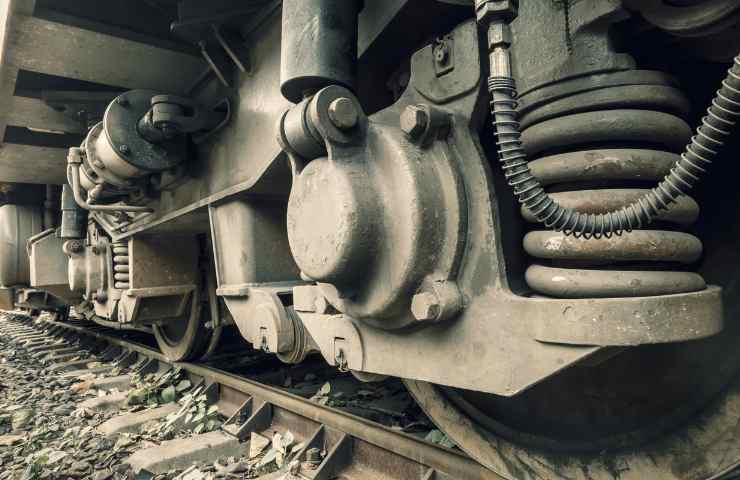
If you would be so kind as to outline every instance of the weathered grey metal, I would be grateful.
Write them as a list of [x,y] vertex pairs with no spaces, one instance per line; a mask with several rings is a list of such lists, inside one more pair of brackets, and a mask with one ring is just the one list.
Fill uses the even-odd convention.
[[[110,185],[103,181],[99,183],[95,182],[100,178],[95,174],[86,172],[83,178],[83,164],[87,155],[83,155],[83,149],[74,147],[69,149],[68,156],[68,170],[67,168],[68,181],[74,198],[77,205],[83,209],[90,211],[123,212],[151,212],[152,208],[147,206],[129,205],[119,202],[115,204],[99,204],[95,203],[98,197],[104,198],[112,194],[110,188],[106,191],[105,187]],[[83,194],[83,180],[87,183],[90,188]],[[101,129],[97,129],[97,134],[102,133]],[[129,184],[129,188],[133,188],[133,182]]]
[[[468,80],[455,83],[449,76],[444,80],[464,91],[460,94],[448,87],[449,95],[443,106],[456,126],[426,147],[407,145],[386,146],[403,133],[399,128],[399,115],[407,106],[421,103],[417,82],[428,92],[430,80],[423,73],[436,74],[422,65],[435,61],[431,45],[413,56],[411,85],[397,104],[360,122],[354,136],[344,143],[325,136],[329,157],[309,161],[293,159],[298,173],[288,212],[292,251],[304,273],[321,284],[294,289],[294,306],[306,330],[329,363],[336,365],[339,338],[345,369],[413,378],[508,396],[514,395],[596,351],[590,345],[653,343],[708,336],[721,330],[722,322],[716,290],[685,296],[560,300],[519,297],[510,291],[496,233],[502,220],[496,206],[487,200],[495,196],[488,172],[473,136],[469,132],[481,119],[470,114],[482,97],[481,86],[470,91]],[[411,331],[377,330],[418,323],[414,316],[433,320],[443,309],[428,292],[438,283],[424,279],[430,260],[410,257],[403,245],[416,232],[428,242],[439,233],[448,242],[455,238],[445,228],[464,224],[452,231],[465,232],[463,252],[447,281],[454,281],[462,302],[451,301],[464,309],[444,322]],[[387,159],[392,158],[393,165],[404,165],[404,154],[414,161],[413,168],[425,169],[427,174],[437,168],[436,155],[443,151],[448,159],[465,158],[452,166],[458,173],[457,182],[445,181],[446,186],[458,185],[464,196],[453,206],[447,204],[433,220],[414,231],[413,216],[403,217],[406,208],[424,205],[424,212],[434,211],[433,195],[410,201],[414,186],[400,186],[404,176],[392,169],[384,170]],[[592,338],[545,344],[535,340],[551,322],[567,331],[571,316],[584,322],[576,335],[594,334]],[[395,298],[398,303],[370,303],[372,288],[390,295],[406,287],[389,288],[407,260],[413,267],[404,279],[414,286]],[[457,60],[476,56],[475,32],[470,23],[454,31]],[[367,225],[378,228],[372,219],[391,210],[407,230],[382,229],[384,244],[374,243]],[[373,188],[372,175],[381,175],[382,183],[391,181],[395,191],[385,190],[383,194],[359,196],[363,189]],[[437,362],[404,362],[402,358],[421,357],[433,350]],[[432,258],[455,255],[437,242]],[[357,260],[357,265],[374,265],[370,268],[346,266],[366,254],[374,260]],[[621,324],[633,320],[636,325],[625,337]],[[385,196],[393,199],[393,207],[375,207]],[[322,297],[341,314],[335,314],[319,304]],[[383,146],[375,146],[375,132],[383,132]],[[674,331],[666,321],[687,326]],[[335,211],[341,215],[321,226]],[[584,324],[598,318],[591,331]],[[342,168],[352,172],[343,182]],[[332,200],[340,192],[348,199]],[[562,343],[579,344],[584,347],[567,347]],[[376,307],[372,314],[360,307]],[[330,167],[333,174],[320,174]],[[389,267],[378,268],[384,260]],[[473,370],[462,365],[476,364]]]
[[59,236],[63,239],[80,239],[85,237],[87,224],[87,212],[78,206],[74,198],[74,196],[69,185],[65,184],[62,188],[61,203],[61,212],[60,231]]
[[[197,228],[200,232],[208,229],[194,226],[207,217],[207,205],[246,191],[265,193],[264,184],[269,185],[269,189],[287,192],[290,187],[290,173],[282,159],[280,146],[274,139],[274,126],[290,105],[275,86],[280,84],[280,15],[269,15],[262,23],[258,33],[250,38],[250,47],[253,63],[250,74],[240,74],[236,87],[240,93],[239,103],[235,108],[233,121],[218,135],[218,141],[210,141],[198,146],[196,160],[198,175],[186,177],[182,185],[178,186],[176,195],[165,195],[150,202],[155,212],[130,223],[120,230],[110,216],[95,215],[114,238],[124,238],[142,231],[167,231]],[[400,17],[407,18],[412,14],[413,6],[406,0],[368,1],[359,16],[358,61],[375,54],[374,47],[393,41],[397,46],[400,40],[386,28]],[[197,98],[207,104],[223,97],[223,92],[209,84]]]
[[[386,110],[383,121],[370,123],[363,115],[352,132],[336,132],[325,112],[333,99],[352,95],[341,87],[328,87],[315,95],[310,102],[307,121],[327,140],[328,158],[310,159],[304,167],[302,159],[294,159],[295,178],[288,208],[288,236],[296,263],[307,277],[326,285],[324,293],[330,303],[346,314],[386,328],[399,328],[415,321],[409,309],[410,296],[418,289],[448,280],[454,274],[457,254],[462,247],[461,231],[465,228],[464,201],[456,169],[440,150],[430,149],[422,152],[419,147],[405,142],[403,132],[398,129],[398,111]],[[428,129],[430,139],[439,138],[441,130],[450,131],[444,121],[432,121],[430,113],[425,113],[430,120],[419,133],[419,139]],[[389,189],[383,185],[388,178],[394,178],[395,188]],[[444,227],[440,229],[433,219],[445,217]],[[438,115],[446,120],[453,112],[446,110]],[[363,265],[373,266],[363,270]]]
[[[580,90],[574,82],[566,82],[563,88],[552,85],[527,107],[522,139],[533,159],[528,165],[533,175],[544,185],[557,192],[551,194],[551,198],[578,212],[597,215],[619,210],[640,201],[651,190],[611,188],[621,182],[643,182],[647,185],[664,178],[680,158],[678,153],[689,140],[690,129],[678,114],[686,115],[688,101],[682,93],[659,75],[642,72],[614,74],[621,78],[611,79],[606,74],[590,79],[590,90]],[[567,237],[559,233],[535,231],[527,234],[524,240],[525,251],[536,259],[526,273],[527,285],[542,294],[566,298],[673,294],[702,290],[706,285],[700,276],[689,272],[666,272],[668,265],[662,265],[663,276],[653,271],[657,262],[694,263],[701,257],[702,249],[700,240],[691,234],[665,231],[636,231],[628,235],[604,237],[587,241]],[[680,202],[661,212],[659,220],[683,227],[690,225],[698,218],[699,207],[693,199],[682,195]],[[610,142],[629,145],[634,148],[594,149],[591,144],[609,146]],[[522,207],[526,220],[538,223],[533,213]],[[540,154],[554,149],[561,153],[537,158]],[[623,86],[618,84],[637,80],[645,83]],[[586,185],[587,190],[578,190],[579,185]],[[645,101],[647,95],[654,101]]]
[[545,295],[558,298],[603,298],[664,295],[703,290],[706,286],[706,282],[699,274],[692,272],[661,270],[652,271],[639,269],[631,270],[618,270],[613,267],[607,270],[579,268],[560,268],[534,264],[528,268],[525,274],[525,280],[532,289]]
[[31,184],[50,184],[61,185],[66,183],[66,159],[67,149],[63,148],[24,145],[5,143],[0,146],[0,170],[4,182]]
[[555,260],[590,261],[594,264],[602,264],[616,262],[640,262],[659,261],[689,264],[696,262],[702,254],[702,244],[698,238],[688,233],[652,230],[637,230],[628,235],[605,237],[586,241],[554,231],[535,231],[527,233],[523,242],[525,251],[536,258]]
[[[350,479],[376,477],[403,480],[414,478],[441,480],[477,480],[502,478],[459,451],[421,440],[417,436],[404,433],[327,406],[285,392],[272,386],[235,375],[213,367],[195,363],[178,363],[181,368],[198,379],[204,379],[218,387],[213,390],[218,396],[219,412],[228,417],[222,430],[242,438],[248,438],[252,429],[262,432],[286,427],[295,432],[297,440],[306,437],[298,458],[306,460],[315,454],[307,452],[318,444],[334,451],[339,439],[349,440],[353,448],[338,456],[342,462],[349,462],[341,471],[331,470],[343,463],[319,462],[321,468],[300,470],[310,478],[328,478],[316,474],[333,472]],[[68,334],[94,339],[122,349],[134,357],[132,361],[146,359],[156,366],[160,363],[170,365],[170,359],[150,347],[80,325],[51,320],[43,323],[51,326],[48,333],[58,335]],[[237,431],[231,427],[241,427]]]
[[[708,414],[697,417],[679,427],[666,432],[661,441],[638,445],[643,437],[638,436],[628,439],[626,449],[604,449],[592,454],[580,454],[558,451],[555,442],[548,443],[548,448],[532,448],[523,443],[524,435],[512,438],[503,433],[507,427],[499,423],[500,430],[493,432],[490,422],[482,426],[483,413],[473,407],[468,410],[459,409],[459,404],[450,400],[454,395],[423,382],[405,381],[407,388],[421,407],[461,449],[503,478],[514,480],[525,478],[567,478],[577,480],[611,480],[615,477],[626,480],[641,480],[647,478],[665,480],[684,480],[690,478],[719,478],[722,473],[734,468],[738,460],[727,458],[723,453],[730,438],[723,425],[736,422],[738,397],[736,388],[730,388],[730,394],[717,402]],[[686,411],[673,413],[674,423],[681,423],[676,419],[686,416]]]
[[281,90],[284,96],[296,104],[309,92],[313,93],[326,86],[336,84],[353,89],[355,84],[358,32],[357,16],[362,2],[356,0],[284,0],[282,7],[281,76]]
[[522,140],[529,155],[535,159],[539,153],[549,150],[603,142],[618,142],[627,138],[636,143],[654,143],[678,154],[685,146],[687,141],[691,136],[691,129],[685,121],[673,115],[647,110],[606,110],[610,113],[606,116],[602,110],[593,111],[565,116],[533,125],[522,132]]
[[68,275],[68,258],[63,251],[62,247],[64,240],[56,235],[56,230],[52,228],[37,235],[28,240],[28,256],[30,264],[30,272],[29,285],[72,303],[81,300],[81,295],[71,290],[69,286]]
[[706,1],[693,5],[676,5],[659,0],[625,0],[627,7],[640,13],[647,21],[676,36],[693,38],[706,36],[730,29],[737,25],[740,15],[740,5],[732,0],[716,0]]
[[[621,207],[635,201],[647,193],[648,189],[627,189],[609,188],[607,189],[581,190],[551,193],[552,197],[565,207],[576,209],[585,213],[601,213]],[[695,200],[687,196],[680,198],[666,210],[656,217],[657,221],[675,224],[685,228],[695,223],[699,215],[699,206]],[[524,207],[522,207],[521,212],[524,219],[531,223],[536,223],[536,217]],[[584,170],[584,177],[591,176],[585,173],[589,170]],[[565,158],[575,158],[571,155],[566,155]],[[595,172],[600,169],[594,168]]]
[[[718,335],[725,325],[721,291],[700,275],[664,263],[689,265],[704,256],[735,258],[716,246],[705,249],[692,233],[642,229],[629,235],[588,241],[549,232],[531,231],[521,244],[522,225],[499,173],[490,171],[493,148],[509,137],[489,138],[483,123],[487,101],[477,26],[469,20],[447,35],[436,19],[420,18],[420,2],[367,1],[358,27],[348,14],[338,29],[317,43],[296,40],[310,23],[288,18],[281,43],[279,19],[268,15],[249,34],[250,68],[231,78],[239,94],[230,105],[233,123],[197,144],[188,160],[152,176],[162,155],[148,156],[141,150],[188,129],[173,125],[187,108],[139,99],[110,105],[118,121],[93,128],[86,143],[87,158],[72,156],[70,179],[80,203],[95,210],[95,199],[106,203],[91,215],[90,230],[65,242],[71,288],[85,299],[78,310],[103,325],[151,331],[170,360],[215,352],[222,328],[232,322],[247,341],[289,363],[300,362],[309,354],[320,353],[328,363],[368,381],[392,375],[433,384],[449,402],[439,404],[468,431],[453,430],[461,446],[493,470],[500,459],[483,444],[510,438],[529,452],[536,448],[610,449],[615,437],[632,439],[636,423],[653,416],[660,425],[674,418],[661,412],[711,397],[737,363],[727,351],[735,332]],[[561,204],[591,216],[642,198],[646,183],[661,179],[687,141],[689,104],[672,78],[658,72],[622,70],[633,65],[629,57],[613,50],[611,27],[627,16],[618,0],[587,2],[524,2],[513,32],[501,21],[487,32],[493,74],[519,77],[527,91],[522,100],[525,149],[544,158],[533,161],[531,171]],[[349,53],[335,46],[357,41],[365,51],[401,52],[386,60],[399,68],[392,78],[392,100],[382,100],[383,85],[352,91],[357,46]],[[660,217],[659,229],[690,227],[698,216],[698,203],[685,197]],[[401,10],[435,40],[407,60],[417,41],[399,37],[395,17]],[[508,110],[496,123],[515,122],[513,84],[493,77],[494,105]],[[511,18],[517,2],[479,0],[477,17]],[[51,307],[63,305],[44,291],[27,288],[17,292],[23,305]],[[355,2],[297,1],[284,3],[283,17],[331,4],[351,10]],[[206,106],[227,96],[216,80],[205,79],[194,94]],[[287,91],[294,107],[280,97],[280,47]],[[551,464],[522,456],[523,472]],[[720,363],[722,382],[709,377],[713,361]],[[501,441],[509,461],[521,452]],[[433,410],[432,418],[447,427],[443,410]],[[525,274],[525,254],[536,258]],[[32,244],[51,245],[50,234]],[[523,211],[525,220],[537,219],[536,212]],[[516,459],[500,472],[515,472]],[[550,298],[533,297],[527,287]],[[732,289],[731,277],[719,277]],[[514,45],[513,65],[507,52]]]
[[30,278],[30,265],[26,248],[28,240],[42,231],[42,217],[41,208],[34,206],[10,205],[2,205],[0,211],[0,285],[7,287],[18,285],[28,285]]
[[512,74],[516,77],[520,95],[526,96],[530,91],[559,80],[607,71],[624,70],[635,66],[634,61],[629,55],[615,51],[609,32],[613,24],[627,18],[627,13],[620,0],[595,0],[562,2],[544,1],[522,1],[519,6],[518,18],[511,23],[513,42]]

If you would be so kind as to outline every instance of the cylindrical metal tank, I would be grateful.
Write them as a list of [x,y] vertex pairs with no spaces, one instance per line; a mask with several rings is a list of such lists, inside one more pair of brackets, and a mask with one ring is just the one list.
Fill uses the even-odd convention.
[[358,33],[357,18],[361,5],[360,0],[287,0],[283,2],[281,61],[281,90],[284,97],[297,104],[307,93],[312,93],[328,85],[337,84],[353,89],[355,83]]
[[43,220],[42,210],[39,206],[9,205],[0,206],[0,286],[28,285],[30,280],[30,265],[26,247],[28,239],[42,230]]

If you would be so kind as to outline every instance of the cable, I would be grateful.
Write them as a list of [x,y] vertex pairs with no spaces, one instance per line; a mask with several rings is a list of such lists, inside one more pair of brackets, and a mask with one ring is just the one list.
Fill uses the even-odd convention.
[[680,158],[660,183],[647,194],[621,209],[599,214],[585,214],[558,204],[544,189],[539,181],[530,171],[521,138],[520,125],[517,118],[517,93],[514,79],[510,76],[490,76],[488,82],[493,120],[493,128],[501,166],[507,180],[518,200],[545,226],[568,235],[587,238],[601,238],[643,227],[651,223],[661,210],[665,210],[679,197],[684,195],[698,182],[733,131],[740,112],[740,55],[738,55],[711,104],[701,124]]

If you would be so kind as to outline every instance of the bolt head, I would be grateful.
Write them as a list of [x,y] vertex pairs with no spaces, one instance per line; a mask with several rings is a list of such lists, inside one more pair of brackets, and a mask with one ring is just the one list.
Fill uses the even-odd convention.
[[427,112],[418,106],[412,105],[405,108],[400,117],[400,126],[403,132],[411,139],[419,139],[428,126],[429,120]]
[[130,151],[129,145],[123,144],[121,146],[120,144],[119,150],[122,154],[127,155]]
[[411,311],[414,317],[418,321],[436,321],[441,311],[441,306],[439,300],[435,294],[431,292],[422,292],[413,296],[411,306]]
[[436,46],[434,50],[435,61],[438,63],[444,63],[448,60],[449,56],[449,47],[444,43]]
[[350,99],[345,97],[341,97],[336,99],[330,103],[328,110],[329,118],[334,125],[341,130],[347,130],[355,127],[359,120],[359,114],[354,102]]

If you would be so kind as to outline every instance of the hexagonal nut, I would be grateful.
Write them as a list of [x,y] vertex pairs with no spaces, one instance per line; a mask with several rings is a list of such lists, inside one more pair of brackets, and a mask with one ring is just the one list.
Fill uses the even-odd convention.
[[436,321],[440,315],[441,309],[440,303],[436,295],[431,292],[422,292],[413,296],[411,304],[411,311],[415,319],[419,321]]
[[418,139],[426,130],[429,123],[429,118],[427,112],[418,106],[410,105],[405,108],[400,117],[400,126],[403,132],[412,139]]
[[488,30],[488,37],[489,47],[502,46],[510,46],[512,43],[512,34],[508,24],[500,23],[495,23],[490,26]]
[[514,0],[476,0],[476,15],[478,22],[488,22],[502,18],[509,21],[516,17],[518,13],[518,3]]

